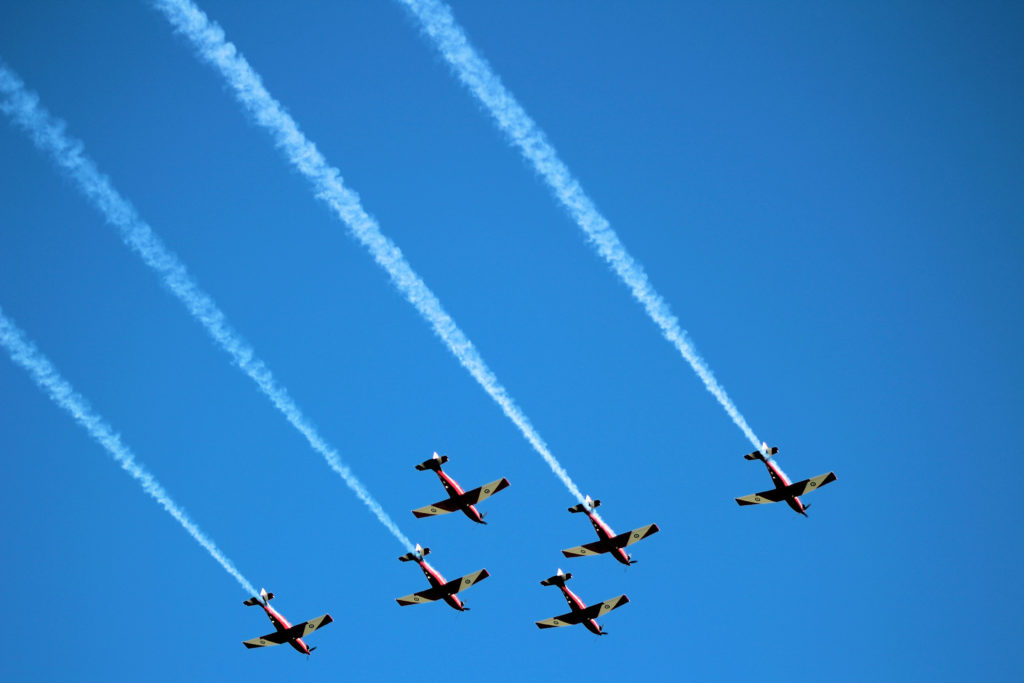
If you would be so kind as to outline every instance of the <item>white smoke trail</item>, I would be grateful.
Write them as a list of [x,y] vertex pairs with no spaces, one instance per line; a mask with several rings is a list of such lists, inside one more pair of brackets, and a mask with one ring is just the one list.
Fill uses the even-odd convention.
[[411,267],[395,244],[381,233],[379,225],[364,209],[357,194],[344,185],[338,169],[330,166],[312,142],[307,139],[292,118],[264,87],[260,78],[232,43],[227,42],[224,31],[189,0],[155,0],[156,7],[163,12],[172,25],[192,42],[199,55],[217,69],[231,86],[239,100],[260,125],[268,129],[291,163],[313,184],[317,196],[335,212],[388,273],[393,283],[428,322],[458,360],[497,403],[573,495],[582,503],[585,499],[565,470],[555,458],[523,412],[510,397],[468,338],[445,311],[438,299]]
[[589,241],[614,270],[662,331],[663,335],[677,349],[752,444],[759,448],[761,443],[712,373],[663,299],[652,287],[644,270],[626,250],[607,219],[600,213],[539,128],[470,43],[463,29],[455,20],[449,7],[439,0],[398,0],[417,17],[423,30],[435,44],[461,81],[490,113],[499,127],[547,183],[553,193],[587,236]]
[[237,366],[252,379],[277,408],[374,514],[381,523],[411,552],[414,546],[341,459],[335,449],[326,442],[253,350],[228,323],[225,315],[191,277],[184,266],[136,212],[133,206],[116,191],[107,177],[100,173],[93,161],[84,155],[82,143],[65,134],[65,123],[54,118],[41,107],[36,96],[26,91],[23,82],[0,61],[0,109],[30,134],[36,146],[50,155],[111,224],[118,228],[124,242],[137,252],[146,264],[159,274],[165,284],[203,326],[214,340],[230,355]]
[[119,436],[60,375],[50,362],[0,310],[0,343],[8,352],[12,360],[26,370],[39,387],[47,393],[54,402],[70,414],[80,425],[84,427],[93,439],[106,449],[125,471],[141,484],[143,489],[180,523],[183,528],[251,595],[257,595],[256,590],[208,536],[195,524],[148,470],[137,462],[131,450],[123,444]]

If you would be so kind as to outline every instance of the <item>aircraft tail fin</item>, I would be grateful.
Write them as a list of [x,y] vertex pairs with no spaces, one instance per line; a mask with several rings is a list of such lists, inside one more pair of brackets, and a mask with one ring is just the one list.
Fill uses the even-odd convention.
[[436,452],[434,452],[433,457],[414,467],[419,471],[429,470],[440,471],[441,469],[441,465],[448,462],[448,456],[441,456]]
[[275,597],[273,593],[268,593],[265,589],[261,589],[259,597],[254,596],[242,603],[247,606],[253,606],[262,604],[266,604]]
[[415,551],[401,555],[398,559],[403,562],[420,560],[431,552],[429,548],[424,548],[417,544]]
[[564,586],[566,582],[572,578],[572,573],[565,573],[559,568],[555,576],[553,576],[540,582],[542,586],[548,586],[553,585],[560,586]]
[[766,443],[763,443],[761,448],[744,456],[745,459],[750,460],[760,460],[764,461],[774,455],[778,453],[779,449],[776,447],[769,448]]
[[602,505],[600,500],[593,500],[588,496],[586,496],[585,503],[580,503],[570,507],[568,509],[569,513],[587,512]]

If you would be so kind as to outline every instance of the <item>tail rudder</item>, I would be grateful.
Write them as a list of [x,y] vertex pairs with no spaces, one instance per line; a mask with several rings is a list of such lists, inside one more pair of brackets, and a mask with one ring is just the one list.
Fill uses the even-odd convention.
[[429,459],[414,467],[419,471],[430,470],[441,471],[441,465],[448,461],[448,456],[441,456],[435,451],[431,459]]
[[759,460],[766,461],[772,456],[778,453],[779,449],[776,447],[769,448],[765,442],[760,449],[744,456],[748,460]]

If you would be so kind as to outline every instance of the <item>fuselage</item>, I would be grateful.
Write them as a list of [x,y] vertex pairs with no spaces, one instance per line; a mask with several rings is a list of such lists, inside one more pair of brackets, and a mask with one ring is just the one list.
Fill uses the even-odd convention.
[[[436,588],[444,585],[446,581],[440,573],[421,558],[416,560],[431,586]],[[459,611],[466,611],[463,602],[455,595],[447,595],[443,598],[448,605]]]
[[[450,498],[455,498],[464,494],[465,492],[459,484],[439,467],[435,471],[443,485]],[[485,524],[483,518],[474,505],[465,505],[460,508],[467,517],[473,521],[478,523]]]
[[[791,485],[790,480],[772,460],[764,460],[776,489],[783,489]],[[797,495],[785,498],[786,503],[796,512],[806,516],[805,507]]]
[[609,527],[591,511],[586,512],[600,540],[605,546],[610,554],[619,562],[627,566],[630,566],[630,556],[625,552],[623,548],[617,548],[612,546],[609,541],[615,535]]
[[[261,605],[278,632],[287,630],[292,626],[287,620],[269,605],[260,603]],[[296,638],[289,641],[289,644],[300,653],[310,655],[310,650],[301,638]]]
[[[584,602],[563,584],[559,586],[572,612],[577,613],[583,611],[587,606]],[[603,635],[601,628],[598,624],[595,619],[586,619],[581,622],[588,630],[597,635]]]

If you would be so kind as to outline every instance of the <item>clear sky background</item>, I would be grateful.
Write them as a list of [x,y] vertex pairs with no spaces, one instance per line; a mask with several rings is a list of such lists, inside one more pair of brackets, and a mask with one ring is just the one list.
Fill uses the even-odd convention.
[[[235,582],[9,359],[0,359],[0,452],[4,461],[1,678],[5,680],[521,680],[579,675],[592,680],[1020,680],[1024,637],[1020,442],[1024,148],[1024,13],[1017,3],[453,3],[472,41],[542,128],[648,273],[757,434],[780,449],[779,462],[794,480],[834,470],[839,481],[814,495],[808,520],[780,505],[739,508],[732,498],[770,487],[764,467],[741,459],[751,446],[448,69],[404,9],[392,2],[203,3],[454,316],[569,472],[618,532],[656,521],[663,531],[633,548],[638,564],[627,569],[607,557],[566,560],[558,551],[595,538],[566,489],[244,112],[216,75],[147,3],[6,2],[0,5],[0,53],[176,253],[388,512],[449,579],[486,566],[493,576],[465,594],[468,614],[437,604],[399,609],[393,598],[427,587],[416,567],[395,560],[404,551],[49,161],[7,119],[0,127],[0,308],[21,326],[252,582],[278,594],[275,606],[294,622],[330,611],[336,621],[308,639],[320,648],[308,661],[286,648],[245,651],[240,642],[272,628]],[[467,488],[507,475],[513,485],[486,503],[488,527],[455,515],[416,521],[408,511],[443,497],[435,476],[412,469],[436,450],[450,455],[449,472]],[[632,602],[605,618],[606,639],[577,628],[539,631],[532,622],[566,611],[560,594],[537,583],[560,567],[576,575],[570,586],[588,603],[626,593]]]

